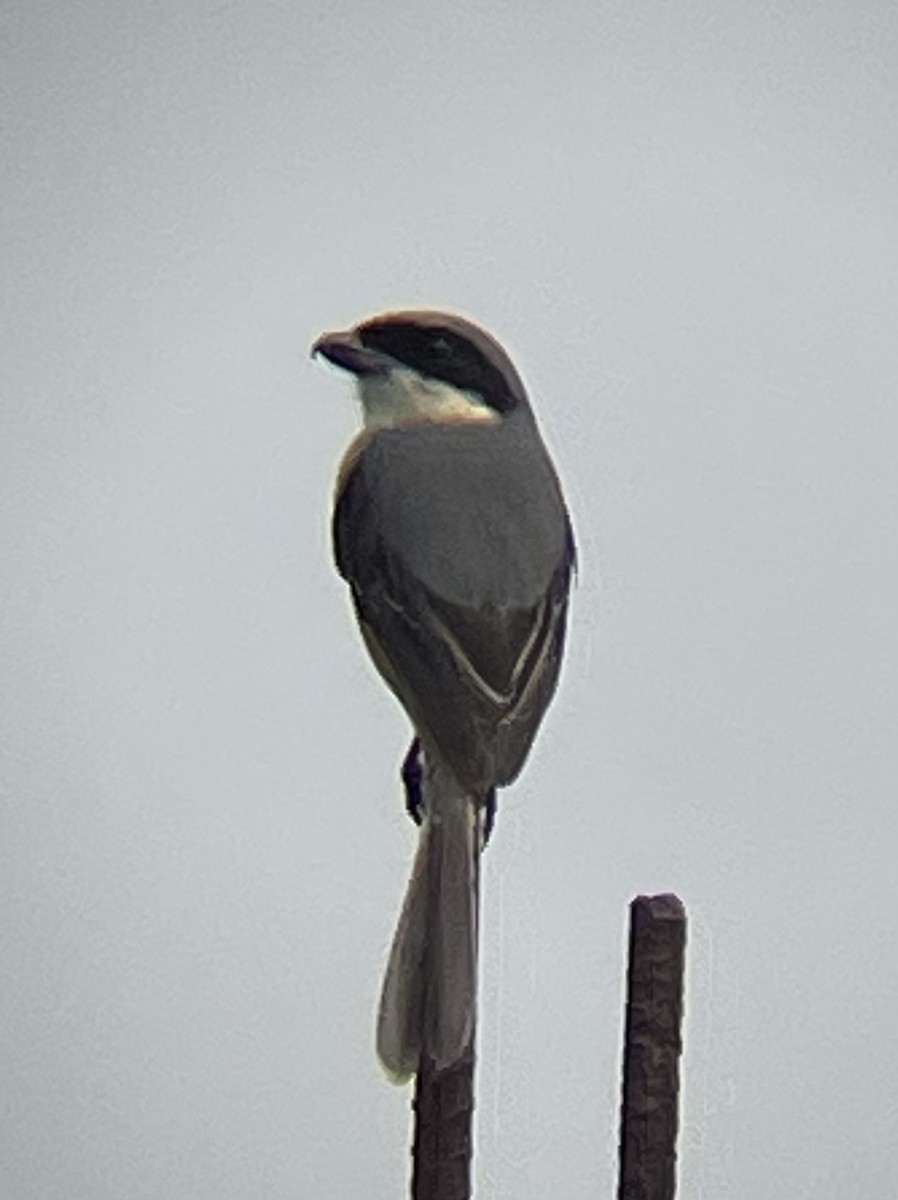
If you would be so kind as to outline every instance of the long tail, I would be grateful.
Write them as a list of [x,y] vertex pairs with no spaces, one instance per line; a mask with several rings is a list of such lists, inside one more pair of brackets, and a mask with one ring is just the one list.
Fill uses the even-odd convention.
[[382,990],[377,1027],[377,1052],[385,1071],[397,1082],[403,1082],[417,1071],[421,1053],[425,1050],[440,1069],[454,1064],[468,1048],[474,1035],[477,985],[479,810],[477,800],[437,763],[427,763],[424,787],[425,818],[408,889],[392,945]]

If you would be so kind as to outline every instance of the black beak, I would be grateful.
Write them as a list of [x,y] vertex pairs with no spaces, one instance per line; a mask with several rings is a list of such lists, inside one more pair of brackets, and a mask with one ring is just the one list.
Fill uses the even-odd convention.
[[394,365],[393,360],[386,355],[362,345],[355,331],[326,332],[316,340],[311,349],[311,356],[320,355],[336,366],[358,376],[371,375],[384,372]]

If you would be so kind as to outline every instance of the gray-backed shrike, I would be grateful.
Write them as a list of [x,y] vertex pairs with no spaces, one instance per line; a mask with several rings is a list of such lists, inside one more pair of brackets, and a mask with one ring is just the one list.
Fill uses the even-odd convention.
[[425,757],[420,844],[384,979],[376,1043],[384,1067],[398,1080],[415,1073],[423,1045],[442,1068],[462,1057],[471,1042],[476,998],[478,856],[482,838],[491,823],[496,787],[510,783],[521,769],[558,680],[575,546],[557,476],[541,438],[522,381],[505,351],[491,336],[461,316],[437,311],[405,311],[377,315],[346,331],[322,335],[312,350],[356,377],[365,427],[349,447],[339,471],[333,519],[333,547],[338,570],[350,585],[358,622],[374,663],[409,715]]

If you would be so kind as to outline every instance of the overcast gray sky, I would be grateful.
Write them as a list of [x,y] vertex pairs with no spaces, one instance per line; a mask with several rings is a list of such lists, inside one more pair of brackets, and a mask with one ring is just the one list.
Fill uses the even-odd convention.
[[313,336],[383,308],[423,304],[461,309],[495,331],[517,359],[564,479],[582,551],[564,683],[521,782],[501,796],[498,829],[485,861],[483,977],[476,1168],[479,1197],[509,1200],[610,1196],[614,1174],[626,903],[636,892],[676,890],[691,913],[680,1188],[683,1200],[890,1200],[898,1191],[896,813],[896,417],[898,14],[879,0],[494,3],[75,2],[7,0],[1,15],[2,141],[2,835],[0,839],[0,1194],[7,1200],[293,1200],[402,1195],[407,1171],[409,1093],[385,1083],[373,1058],[373,1005],[414,842],[396,782],[407,722],[368,664],[327,545],[334,468],[359,418],[347,381],[306,359]]

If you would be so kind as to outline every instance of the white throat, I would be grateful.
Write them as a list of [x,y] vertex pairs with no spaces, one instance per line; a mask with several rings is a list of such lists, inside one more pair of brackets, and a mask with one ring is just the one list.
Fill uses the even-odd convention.
[[398,366],[385,373],[359,377],[357,381],[359,397],[363,406],[365,428],[371,430],[424,421],[450,423],[463,422],[498,423],[501,419],[500,414],[486,404],[478,393],[456,388],[447,383],[421,375],[413,369]]

